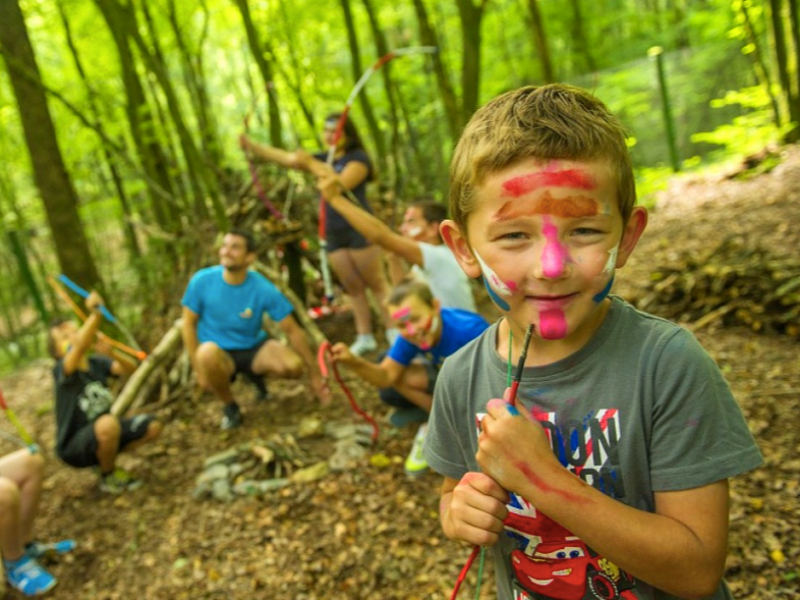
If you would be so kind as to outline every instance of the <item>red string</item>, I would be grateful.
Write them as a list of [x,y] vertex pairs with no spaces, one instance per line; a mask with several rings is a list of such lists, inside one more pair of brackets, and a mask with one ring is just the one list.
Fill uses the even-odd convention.
[[[377,422],[362,409],[358,405],[352,393],[343,380],[339,372],[335,361],[331,361],[332,369],[335,379],[347,397],[351,407],[354,411],[368,422],[372,428],[371,440],[373,444],[376,442],[379,434],[379,428]],[[321,372],[324,377],[328,377],[328,370],[326,361],[326,357],[330,356],[330,342],[324,341],[319,347],[317,355],[318,364]]]
[[467,574],[476,558],[480,550],[480,546],[475,546],[460,573],[457,580],[449,600],[455,600],[462,584],[465,579]]

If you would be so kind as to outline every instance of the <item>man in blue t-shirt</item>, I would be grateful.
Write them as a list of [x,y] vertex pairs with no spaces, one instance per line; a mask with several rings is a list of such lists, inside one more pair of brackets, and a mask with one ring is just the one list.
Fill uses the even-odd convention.
[[[477,337],[489,326],[481,315],[461,309],[441,307],[439,300],[434,298],[428,285],[413,278],[406,278],[391,293],[386,304],[394,326],[401,333],[380,363],[374,363],[353,354],[345,344],[337,343],[331,349],[333,360],[346,365],[364,380],[380,388],[382,400],[400,408],[416,406],[425,421],[431,409],[434,387],[439,370],[446,358]],[[426,428],[423,422],[405,464],[406,473],[413,476],[424,473],[428,466],[421,455]],[[394,394],[385,394],[389,387]]]
[[[293,306],[277,288],[261,274],[248,269],[256,261],[255,244],[249,232],[235,229],[225,234],[219,253],[220,265],[199,270],[191,279],[183,298],[183,341],[200,385],[204,390],[212,392],[224,402],[222,429],[240,426],[242,420],[241,411],[231,392],[231,383],[238,373],[243,373],[258,383],[266,376],[299,378],[308,367],[314,394],[323,403],[329,402],[329,391],[317,365],[306,336],[292,314]],[[278,324],[286,335],[291,347],[268,337],[263,325],[265,315]]]

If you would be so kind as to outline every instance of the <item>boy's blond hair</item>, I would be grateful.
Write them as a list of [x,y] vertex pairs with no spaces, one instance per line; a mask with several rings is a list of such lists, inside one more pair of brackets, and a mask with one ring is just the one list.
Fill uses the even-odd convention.
[[552,84],[542,86],[528,86],[502,94],[479,109],[469,121],[456,147],[450,168],[450,214],[457,225],[466,232],[466,220],[473,209],[475,191],[486,176],[506,168],[523,159],[597,161],[606,162],[616,183],[619,207],[625,224],[637,200],[631,159],[626,143],[626,133],[619,119],[598,99],[585,90],[564,84]]
[[416,296],[427,306],[433,307],[434,303],[434,298],[432,293],[428,284],[413,277],[406,277],[395,286],[391,291],[385,302],[385,306],[397,306],[407,298],[412,296]]

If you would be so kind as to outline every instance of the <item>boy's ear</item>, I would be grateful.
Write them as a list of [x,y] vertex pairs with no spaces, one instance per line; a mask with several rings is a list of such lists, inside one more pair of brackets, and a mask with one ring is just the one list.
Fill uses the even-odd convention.
[[620,268],[624,266],[635,248],[640,238],[646,227],[648,220],[648,214],[647,209],[641,206],[635,206],[629,219],[624,229],[617,256],[616,268]]
[[453,221],[448,219],[443,221],[440,225],[440,233],[444,241],[453,253],[456,259],[464,272],[471,278],[475,278],[481,275],[481,269],[479,264],[471,250],[465,234],[457,224]]

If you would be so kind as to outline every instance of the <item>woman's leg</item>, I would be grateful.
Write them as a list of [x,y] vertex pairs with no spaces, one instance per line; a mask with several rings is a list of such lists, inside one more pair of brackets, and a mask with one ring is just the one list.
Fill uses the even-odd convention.
[[388,293],[388,286],[382,251],[378,245],[372,245],[365,248],[350,250],[350,255],[356,270],[362,275],[363,285],[371,291],[379,308],[381,317],[386,328],[392,327],[385,305],[385,301]]
[[351,299],[356,330],[358,335],[372,334],[372,320],[370,307],[365,291],[366,278],[357,268],[357,263],[354,253],[360,251],[344,248],[333,251],[329,255],[330,264],[344,289]]

